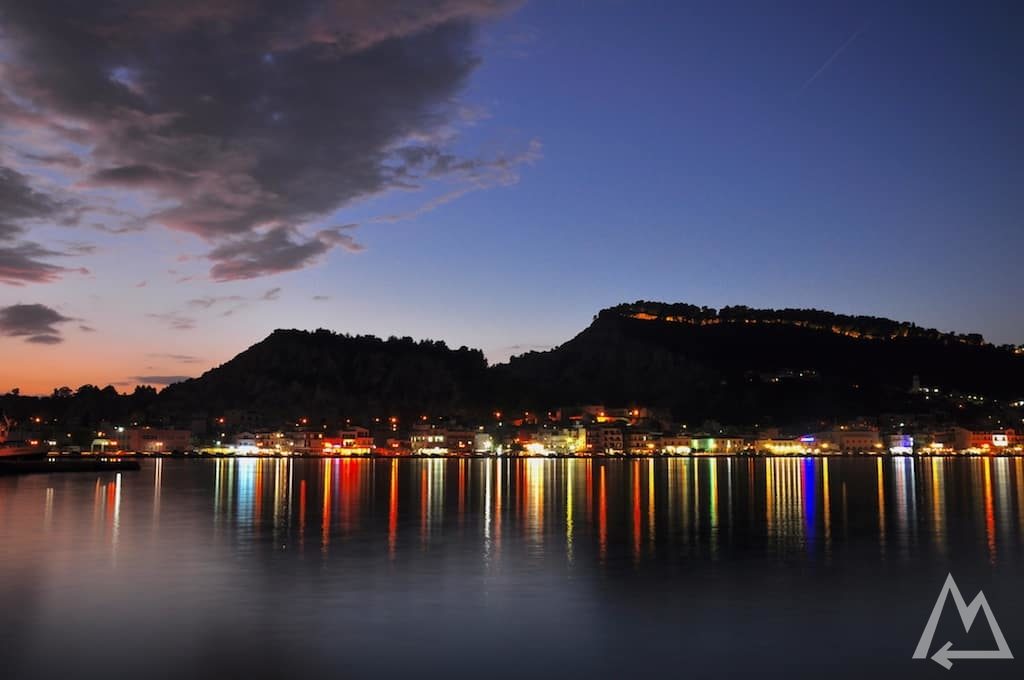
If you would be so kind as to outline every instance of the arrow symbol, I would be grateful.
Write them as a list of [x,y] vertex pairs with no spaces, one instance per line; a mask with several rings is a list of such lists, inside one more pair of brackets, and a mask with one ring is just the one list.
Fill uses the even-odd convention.
[[965,631],[969,632],[979,612],[984,615],[995,639],[997,648],[993,650],[952,650],[952,642],[948,642],[929,658],[948,670],[952,668],[952,659],[1014,659],[1012,653],[983,593],[979,592],[973,601],[968,605],[959,590],[951,574],[949,574],[913,655],[914,659],[926,659],[935,632],[945,603],[948,598],[953,599]]
[[953,666],[952,659],[1011,659],[1014,657],[1008,651],[998,650],[952,650],[952,642],[947,642],[930,658],[944,668],[948,670]]
[[947,670],[952,668],[953,664],[950,658],[956,652],[951,652],[952,642],[948,642],[943,646],[930,658]]

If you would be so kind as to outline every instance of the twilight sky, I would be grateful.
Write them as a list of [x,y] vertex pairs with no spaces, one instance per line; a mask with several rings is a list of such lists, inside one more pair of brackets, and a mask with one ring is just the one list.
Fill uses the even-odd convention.
[[427,338],[483,348],[491,360],[558,344],[582,329],[601,307],[642,298],[718,306],[812,307],[892,317],[946,330],[981,332],[994,343],[1024,343],[1024,40],[1024,9],[1016,2],[829,3],[413,0],[0,0],[0,389],[47,394],[56,385],[161,383],[205,372],[281,326]]

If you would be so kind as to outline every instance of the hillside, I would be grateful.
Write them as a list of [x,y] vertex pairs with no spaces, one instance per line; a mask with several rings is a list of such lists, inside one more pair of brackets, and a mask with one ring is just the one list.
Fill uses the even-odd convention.
[[586,330],[554,350],[525,354],[493,369],[502,392],[517,404],[528,404],[537,409],[590,402],[611,405],[643,404],[667,407],[688,418],[705,417],[747,422],[765,418],[785,420],[801,417],[841,417],[944,408],[937,400],[909,394],[915,375],[922,386],[939,387],[945,395],[955,392],[1004,399],[1024,397],[1024,357],[1010,348],[987,345],[980,335],[955,335],[887,319],[838,315],[817,310],[761,310],[737,307],[718,309],[643,301],[602,310]]
[[1024,398],[1024,356],[985,343],[981,336],[949,334],[887,319],[838,315],[817,310],[761,310],[735,306],[718,310],[681,304],[638,302],[605,309],[575,338],[551,350],[514,357],[509,363],[488,367],[480,350],[449,349],[444,343],[341,335],[325,331],[279,330],[223,365],[195,379],[170,386],[160,394],[160,407],[174,414],[245,409],[273,419],[305,416],[318,419],[394,414],[407,417],[422,413],[481,414],[494,408],[540,410],[591,403],[613,406],[641,405],[663,407],[686,419],[712,418],[728,422],[787,421],[811,418],[843,418],[892,412],[934,412],[955,418],[963,414],[948,411],[952,400],[910,394],[915,375],[922,386],[940,388],[944,395],[956,393],[1002,399]]
[[[688,422],[712,419],[735,424],[778,423],[887,414],[923,414],[944,421],[987,423],[1005,416],[1007,400],[1024,400],[1024,355],[1019,347],[994,347],[980,336],[943,333],[909,323],[871,317],[838,315],[818,310],[762,310],[736,306],[722,309],[642,301],[602,310],[580,334],[552,350],[522,355],[489,368],[480,350],[449,348],[442,342],[344,335],[326,331],[278,330],[224,364],[190,380],[169,386],[160,393],[141,387],[131,396],[92,386],[55,390],[53,397],[29,398],[12,394],[0,397],[0,409],[19,420],[43,414],[83,425],[124,419],[188,423],[194,418],[214,418],[230,410],[250,413],[258,423],[277,424],[303,417],[326,423],[347,417],[357,422],[380,416],[461,415],[476,422],[495,410],[544,410],[588,404],[659,407]],[[915,376],[923,390],[912,393]]]
[[162,408],[173,413],[202,412],[215,413],[233,409],[255,412],[271,419],[307,417],[315,420],[393,413],[405,416],[425,412],[449,412],[468,408],[482,399],[487,377],[487,364],[481,351],[464,348],[451,350],[442,342],[415,342],[409,338],[383,340],[372,336],[348,336],[325,331],[278,330],[224,364],[192,380],[170,385],[159,395]]

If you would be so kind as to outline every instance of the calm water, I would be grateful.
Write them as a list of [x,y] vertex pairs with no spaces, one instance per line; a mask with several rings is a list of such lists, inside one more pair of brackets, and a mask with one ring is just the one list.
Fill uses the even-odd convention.
[[[968,602],[982,588],[1014,653],[1024,657],[1024,459],[720,459],[690,460],[147,460],[141,472],[0,478],[0,626],[3,678],[97,677],[368,677],[565,678],[698,677],[745,674],[794,677],[840,676],[1020,677],[1022,661],[956,661],[952,671],[910,658],[947,573],[952,572]],[[956,649],[994,647],[983,616],[968,635],[950,606],[931,650],[950,640]]]

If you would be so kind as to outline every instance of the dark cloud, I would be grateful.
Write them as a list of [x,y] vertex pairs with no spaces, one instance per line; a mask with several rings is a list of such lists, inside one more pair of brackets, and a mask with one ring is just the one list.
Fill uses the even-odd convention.
[[46,258],[65,256],[67,253],[46,248],[37,243],[26,241],[7,244],[0,240],[0,283],[17,286],[29,283],[47,283],[59,280],[63,276],[72,272],[84,274],[90,273],[84,268],[68,268],[45,261]]
[[[509,0],[265,0],[140,0],[129,4],[119,0],[36,0],[5,4],[3,19],[5,46],[4,82],[14,97],[0,97],[0,125],[15,123],[86,149],[79,176],[80,186],[143,191],[155,201],[145,218],[210,241],[211,277],[222,281],[255,277],[305,267],[336,247],[359,250],[351,235],[337,229],[306,232],[308,225],[353,202],[392,189],[417,189],[440,179],[465,184],[461,192],[506,183],[520,155],[489,159],[462,158],[449,151],[453,127],[464,113],[457,97],[479,60],[473,50],[476,24],[519,3]],[[74,167],[67,153],[34,154]]]
[[169,328],[173,330],[193,330],[196,326],[196,322],[194,318],[189,317],[173,312],[166,313],[150,313],[145,316],[165,324]]
[[188,307],[198,310],[209,310],[217,306],[225,305],[231,307],[221,312],[221,317],[227,317],[244,308],[251,302],[260,302],[277,300],[282,289],[278,287],[270,289],[258,297],[253,298],[237,295],[213,296],[206,296],[185,301]]
[[60,335],[44,335],[31,336],[26,338],[26,342],[37,344],[58,344],[64,341]]
[[22,233],[22,229],[12,224],[8,224],[0,223],[0,241],[13,240],[14,238]]
[[26,342],[41,344],[55,344],[63,341],[57,325],[75,320],[61,314],[55,310],[42,304],[17,304],[11,306],[0,308],[0,335],[24,338]]
[[150,353],[148,356],[155,358],[164,359],[180,363],[201,363],[204,361],[199,357],[190,355],[170,353]]
[[8,167],[0,166],[0,211],[0,216],[4,221],[11,220],[29,220],[53,217],[61,210],[61,204],[50,196],[34,189],[30,186],[26,176]]
[[23,152],[18,155],[25,160],[45,166],[52,166],[62,168],[76,169],[82,167],[82,160],[73,154],[69,153],[37,153]]
[[88,255],[96,252],[96,246],[92,244],[75,241],[65,241],[61,243],[64,247],[62,252],[67,255]]
[[236,295],[230,296],[207,296],[188,300],[186,304],[192,308],[203,309],[208,309],[222,303],[242,302],[246,298]]
[[154,188],[159,189],[166,186],[174,186],[185,187],[195,182],[198,177],[167,170],[163,170],[149,166],[136,164],[100,170],[90,175],[84,184],[94,186],[110,186],[124,188]]
[[330,296],[324,295],[315,295],[310,298],[314,301],[328,301],[330,298]]
[[231,240],[215,248],[207,255],[214,263],[210,273],[215,280],[224,281],[246,279],[300,269],[314,262],[321,256],[335,246],[341,246],[351,251],[358,251],[362,249],[350,235],[343,233],[344,227],[322,230],[311,238],[304,238],[294,230],[284,227],[277,227],[266,232],[245,238]]
[[23,238],[26,232],[25,224],[45,220],[56,221],[66,209],[66,205],[46,194],[32,188],[26,176],[8,167],[0,165],[0,283],[18,286],[28,283],[46,283],[56,281],[69,272],[89,273],[83,268],[69,268],[49,262],[51,258],[92,253],[92,246],[81,243],[71,243],[63,250],[57,250]]
[[129,380],[140,384],[155,385],[167,385],[188,380],[192,376],[170,375],[142,375],[140,376],[134,376]]

